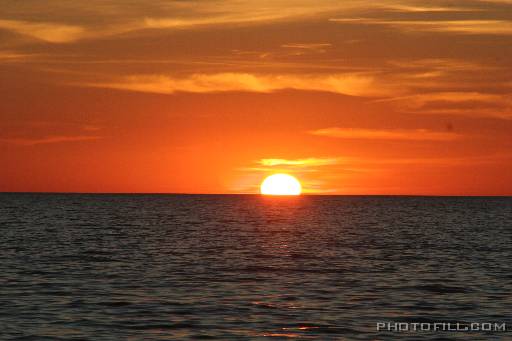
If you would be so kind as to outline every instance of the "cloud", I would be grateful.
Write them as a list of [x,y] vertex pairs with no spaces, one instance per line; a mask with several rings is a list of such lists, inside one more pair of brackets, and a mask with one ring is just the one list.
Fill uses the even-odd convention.
[[487,3],[491,3],[504,4],[508,4],[512,5],[512,0],[479,0],[480,2]]
[[287,44],[284,44],[280,47],[289,48],[308,49],[324,49],[324,48],[332,46],[332,44],[328,43],[291,43]]
[[286,89],[330,92],[335,93],[358,96],[378,96],[391,93],[383,86],[377,86],[374,79],[371,75],[354,73],[318,75],[296,74],[280,74],[276,75],[243,73],[218,73],[214,74],[194,74],[181,78],[159,75],[153,75],[131,76],[123,78],[117,82],[95,83],[84,84],[85,86],[110,88],[143,92],[170,94],[177,92],[189,92],[200,93],[233,91],[262,92],[266,93]]
[[349,162],[363,166],[398,165],[423,165],[430,166],[434,165],[439,166],[466,166],[476,164],[487,164],[498,163],[512,159],[512,154],[508,153],[492,153],[494,154],[461,156],[439,157],[423,157],[413,158],[415,157],[397,158],[354,158]]
[[96,140],[104,138],[103,136],[78,135],[76,136],[63,136],[58,135],[54,136],[50,136],[39,138],[8,138],[0,139],[0,141],[6,143],[26,146],[30,146],[44,144],[50,144],[55,143],[68,142],[87,141]]
[[389,101],[387,102],[400,101],[405,101],[412,107],[419,107],[423,106],[427,103],[436,101],[440,101],[456,103],[461,103],[469,101],[473,102],[475,101],[492,103],[504,101],[504,97],[496,94],[488,94],[476,92],[439,92],[435,93],[420,94],[379,100],[380,102]]
[[308,158],[294,159],[272,158],[266,158],[255,161],[259,166],[244,167],[237,169],[246,172],[262,172],[266,173],[271,172],[293,172],[299,174],[304,174],[317,172],[319,171],[317,167],[333,166],[341,163],[345,163],[347,160],[340,158],[321,158],[312,157]]
[[82,27],[74,25],[69,25],[53,23],[39,22],[32,22],[17,20],[0,20],[0,29],[4,29],[50,43],[64,43],[74,41],[83,37],[85,33],[85,29]]
[[32,59],[38,55],[34,54],[18,53],[19,52],[7,51],[0,51],[0,63],[8,63],[23,62]]
[[284,44],[280,46],[283,48],[298,50],[300,52],[296,52],[296,54],[302,54],[307,51],[308,52],[325,53],[327,49],[331,47],[333,45],[329,43],[287,43],[289,44]]
[[466,60],[449,58],[427,58],[423,59],[416,59],[390,60],[386,62],[390,65],[407,71],[414,69],[445,72],[456,72],[463,71],[465,72],[477,70],[479,72],[483,69],[489,70],[496,69],[496,67],[489,65]]
[[[9,19],[0,19],[0,28],[5,29],[51,43],[68,43],[83,39],[93,39],[150,29],[157,30],[177,30],[192,29],[211,26],[264,24],[288,20],[303,20],[307,18],[325,18],[340,13],[353,15],[373,11],[380,13],[398,12],[408,14],[438,12],[459,12],[478,11],[483,9],[470,7],[415,5],[408,1],[382,0],[377,3],[371,3],[354,0],[337,1],[333,0],[324,0],[320,2],[311,0],[262,0],[256,3],[250,0],[224,1],[169,1],[157,0],[147,3],[90,0],[86,3],[64,1],[51,3],[30,1],[21,9],[15,2],[3,5],[4,16]],[[342,19],[335,18],[330,21],[388,25],[433,31],[442,30],[452,30],[458,32],[473,32],[477,30],[485,32],[510,32],[510,22],[503,20],[408,21],[383,20],[370,18]],[[495,4],[509,4],[506,0],[494,0]],[[37,21],[27,21],[26,18],[42,18]],[[72,25],[59,22],[71,22],[78,23]]]
[[465,34],[481,34],[504,35],[508,35],[512,34],[512,21],[506,20],[385,20],[374,18],[332,18],[328,21],[346,24],[380,25],[393,27],[406,32],[416,32],[420,31],[427,32],[439,32]]
[[[257,3],[249,0],[225,1],[170,1],[156,0],[149,3],[114,1],[99,1],[91,0],[86,3],[74,2],[29,2],[21,8],[18,3],[2,4],[3,15],[11,19],[0,19],[0,29],[8,30],[50,43],[68,43],[83,39],[93,39],[150,29],[192,29],[200,27],[229,25],[234,24],[256,24],[316,16],[321,14],[354,7],[352,3],[342,4],[333,0],[326,0],[320,3],[310,0],[298,0],[292,4],[287,0],[263,0]],[[58,23],[71,20],[81,25],[73,25]],[[26,21],[26,18],[43,18],[39,21]]]
[[375,7],[381,7],[384,9],[399,12],[411,13],[432,12],[465,12],[480,11],[477,9],[461,7],[453,7],[431,6],[417,6],[402,4],[398,4],[380,5],[376,4]]
[[377,100],[379,102],[388,102],[395,106],[399,111],[406,112],[411,112],[423,114],[449,114],[480,117],[490,117],[506,119],[512,119],[512,97],[508,94],[494,94],[475,92],[439,92],[435,93],[417,94],[414,95]]
[[293,160],[285,159],[262,159],[258,162],[262,165],[271,167],[276,166],[290,166],[305,167],[324,166],[337,164],[340,160],[336,158],[306,158],[304,159],[291,159]]
[[[168,4],[161,6],[161,14],[157,17],[146,17],[143,24],[147,28],[185,28],[198,26],[270,22],[295,18],[313,17],[319,14],[333,12],[342,9],[350,9],[359,7],[354,1],[346,1],[342,3],[338,1],[330,0],[325,0],[320,2],[309,0],[300,0],[291,2],[288,0],[262,0],[256,3],[250,0],[227,1],[189,2],[175,3],[169,7]],[[180,10],[186,15],[178,16],[173,15],[178,10]]]
[[395,140],[418,141],[452,141],[461,138],[462,136],[453,132],[445,132],[433,131],[425,129],[367,129],[347,128],[331,127],[310,131],[309,133],[313,135],[335,138],[348,139],[360,139],[383,140]]
[[[315,166],[333,166],[334,175],[342,171],[354,173],[369,172],[376,168],[398,165],[425,165],[448,166],[464,166],[472,164],[478,164],[502,162],[504,160],[510,160],[512,157],[512,153],[493,153],[495,154],[478,155],[435,157],[386,157],[368,156],[364,157],[344,156],[322,159],[323,158],[297,159],[263,159],[257,162],[263,165],[263,160],[272,160],[269,165],[264,165],[264,167],[253,167],[239,169],[243,171],[256,172],[292,171],[298,173],[318,172],[318,169],[312,168]],[[301,164],[301,160],[320,160],[318,164]],[[324,163],[321,160],[326,160]]]

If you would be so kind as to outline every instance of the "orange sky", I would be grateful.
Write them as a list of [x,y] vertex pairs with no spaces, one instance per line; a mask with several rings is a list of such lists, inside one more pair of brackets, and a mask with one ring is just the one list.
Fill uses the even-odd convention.
[[25,0],[5,2],[0,10],[0,191],[240,193],[257,193],[260,182],[268,173],[287,172],[300,179],[306,193],[332,194],[512,195],[512,1],[504,0],[407,1],[403,0],[345,1],[280,0],[266,1],[172,1],[130,2],[118,0],[58,1]]

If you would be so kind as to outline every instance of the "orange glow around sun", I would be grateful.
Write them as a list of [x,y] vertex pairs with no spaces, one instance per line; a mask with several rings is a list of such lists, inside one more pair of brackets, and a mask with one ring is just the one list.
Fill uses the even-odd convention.
[[266,195],[301,195],[302,187],[299,181],[294,177],[290,175],[286,174],[274,174],[267,177],[262,183],[260,188],[261,194]]

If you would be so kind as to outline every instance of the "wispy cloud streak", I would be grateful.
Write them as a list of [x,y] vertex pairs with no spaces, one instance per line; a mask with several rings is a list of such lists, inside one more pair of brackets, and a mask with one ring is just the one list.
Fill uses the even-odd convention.
[[68,142],[88,141],[102,139],[105,137],[101,136],[80,135],[76,136],[64,136],[58,135],[60,136],[50,136],[39,138],[8,138],[0,139],[1,142],[18,145],[27,146],[31,146],[43,144],[48,144]]
[[405,31],[414,33],[419,31],[452,33],[465,34],[477,34],[508,35],[512,34],[512,21],[506,20],[419,20],[386,20],[375,18],[333,18],[328,21],[346,24],[381,25],[393,27]]
[[303,159],[262,159],[258,162],[264,166],[290,166],[305,167],[324,166],[337,164],[340,161],[336,158],[307,158]]
[[129,76],[114,82],[83,84],[87,86],[110,88],[134,91],[170,94],[177,92],[192,92],[199,93],[214,92],[237,91],[260,92],[271,92],[279,90],[288,89],[330,92],[358,96],[379,96],[390,92],[383,86],[377,86],[374,79],[371,75],[354,73],[324,75],[302,74],[279,74],[275,75],[243,73],[219,73],[215,74],[195,74],[182,78],[158,75]]
[[0,20],[0,29],[4,29],[50,43],[64,43],[74,41],[84,36],[85,32],[85,28],[75,25],[71,25],[43,22],[32,22],[17,20]]
[[331,127],[310,131],[309,133],[313,135],[327,137],[345,139],[360,139],[383,140],[395,140],[418,141],[451,141],[459,139],[463,136],[453,132],[445,132],[433,131],[425,129],[391,129],[387,130],[381,129],[363,129],[347,128]]

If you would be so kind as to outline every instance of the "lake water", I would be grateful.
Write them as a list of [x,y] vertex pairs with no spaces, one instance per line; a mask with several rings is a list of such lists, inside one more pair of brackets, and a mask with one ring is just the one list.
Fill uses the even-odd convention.
[[[239,340],[294,339],[341,340],[393,340],[403,338],[419,340],[458,339],[463,340],[512,340],[512,198],[306,196],[296,197],[266,197],[245,195],[104,195],[0,194],[0,340],[175,340],[198,339]],[[415,323],[506,323],[508,331],[397,331],[377,328],[377,323]]]

